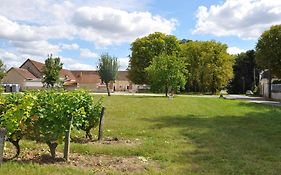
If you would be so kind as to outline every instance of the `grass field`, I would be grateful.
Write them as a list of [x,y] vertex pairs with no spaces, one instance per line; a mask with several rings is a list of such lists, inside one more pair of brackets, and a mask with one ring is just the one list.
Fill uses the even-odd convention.
[[[162,97],[122,96],[112,96],[104,98],[104,103],[106,107],[105,122],[105,137],[116,137],[120,140],[128,140],[134,143],[130,145],[124,144],[84,144],[72,143],[71,148],[72,153],[90,156],[104,155],[114,157],[143,157],[153,163],[153,165],[148,164],[143,172],[124,172],[130,174],[156,174],[229,175],[243,174],[258,175],[271,175],[280,174],[281,170],[281,108],[248,103],[239,101],[210,98],[176,97],[172,100]],[[54,164],[40,164],[15,161],[7,161],[0,168],[0,174],[11,175],[18,174],[22,175],[43,174],[94,174],[94,168],[77,168],[65,166],[58,166]],[[28,141],[22,141],[23,153],[36,149],[41,149],[40,146]],[[122,172],[109,170],[108,174],[122,174]],[[74,133],[78,135],[84,134],[76,131]],[[62,144],[58,149],[62,152]]]

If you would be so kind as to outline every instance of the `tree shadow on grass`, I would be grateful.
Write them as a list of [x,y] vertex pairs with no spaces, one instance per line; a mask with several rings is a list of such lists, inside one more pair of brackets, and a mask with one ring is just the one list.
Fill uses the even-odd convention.
[[[183,173],[198,174],[262,174],[279,174],[281,171],[281,109],[274,107],[270,107],[263,105],[259,105],[248,103],[242,103],[239,105],[250,107],[256,109],[257,112],[246,113],[239,116],[220,116],[212,117],[191,115],[183,116],[164,116],[156,118],[144,119],[145,120],[154,123],[151,129],[178,129],[179,136],[183,137],[187,140],[186,144],[187,148],[191,144],[196,147],[193,151],[187,150],[183,151],[178,154],[179,158],[174,160],[187,165]],[[266,112],[262,111],[261,108],[267,108]]]

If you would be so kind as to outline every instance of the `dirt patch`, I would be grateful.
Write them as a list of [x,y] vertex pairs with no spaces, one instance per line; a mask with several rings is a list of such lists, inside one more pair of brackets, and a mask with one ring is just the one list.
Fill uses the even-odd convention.
[[[70,154],[70,162],[65,162],[63,158],[63,153],[57,153],[57,157],[54,161],[51,157],[47,150],[41,149],[43,150],[29,151],[31,150],[22,152],[18,158],[13,160],[9,160],[5,159],[4,161],[13,161],[21,163],[37,163],[43,165],[51,164],[56,166],[65,167],[74,167],[86,169],[93,171],[99,174],[106,174],[107,171],[115,171],[123,173],[143,173],[148,168],[159,167],[155,162],[144,157],[131,156],[131,157],[116,156],[102,155],[86,155],[74,153]],[[11,157],[13,154],[13,152],[7,152],[6,150],[5,157]]]
[[115,145],[119,145],[134,146],[142,144],[140,143],[142,142],[138,139],[132,140],[120,138],[114,137],[109,137],[105,138],[101,141],[95,140],[91,140],[84,138],[74,137],[73,139],[72,137],[72,142],[76,143],[85,144],[90,144],[88,143],[96,144],[100,144],[111,145],[111,144]]

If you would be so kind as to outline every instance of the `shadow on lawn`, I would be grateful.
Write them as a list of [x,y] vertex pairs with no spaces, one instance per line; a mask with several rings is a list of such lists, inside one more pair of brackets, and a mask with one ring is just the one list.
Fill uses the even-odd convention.
[[[185,116],[165,116],[157,118],[144,119],[153,123],[152,129],[174,129],[178,128],[178,134],[182,136],[187,140],[186,145],[191,144],[195,146],[195,149],[191,151],[183,151],[178,154],[179,158],[175,160],[182,164],[191,164],[191,168],[186,168],[185,171],[189,173],[202,174],[263,174],[279,174],[281,170],[281,110],[275,107],[271,107],[247,103],[242,103],[239,105],[254,108],[256,112],[241,114],[241,116],[223,116],[211,117],[191,115]],[[261,108],[267,108],[267,112],[262,112]]]

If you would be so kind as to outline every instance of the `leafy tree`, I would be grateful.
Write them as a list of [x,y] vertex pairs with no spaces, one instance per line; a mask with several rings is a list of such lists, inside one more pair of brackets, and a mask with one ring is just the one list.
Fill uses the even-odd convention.
[[60,79],[59,75],[63,65],[60,61],[60,57],[54,58],[53,58],[51,54],[45,61],[45,66],[43,72],[44,75],[42,81],[45,87],[46,86],[47,88],[52,87],[53,87],[57,84],[60,83]]
[[246,52],[239,54],[235,56],[235,62],[233,66],[234,77],[231,81],[228,86],[228,92],[231,93],[241,94],[245,93],[245,91],[250,89],[254,90],[257,84],[259,76],[259,72],[257,68],[255,55],[255,51],[254,50],[250,50]]
[[100,60],[99,59],[98,72],[101,79],[106,85],[108,96],[110,96],[109,83],[111,81],[115,81],[117,74],[119,66],[117,60],[117,58],[115,57],[110,56],[107,52],[106,54],[102,54]]
[[214,41],[192,41],[185,43],[181,44],[181,56],[185,58],[187,65],[187,70],[189,70],[189,75],[187,78],[187,86],[189,91],[202,92],[202,93],[209,92],[215,93],[217,91],[223,88],[228,82],[232,77],[233,73],[232,68],[233,63],[233,59],[227,52],[227,45]]
[[256,55],[257,63],[262,69],[266,69],[268,70],[269,78],[269,98],[271,98],[271,87],[272,75],[273,75],[280,78],[281,76],[281,25],[275,25],[270,28],[270,29],[265,31],[260,37],[256,46]]
[[149,66],[145,69],[147,72],[150,80],[151,88],[154,91],[165,91],[166,96],[168,96],[168,91],[172,92],[177,91],[180,89],[178,88],[183,88],[186,82],[186,72],[184,60],[175,55],[174,55],[161,54],[153,58],[151,65]]
[[6,68],[2,60],[0,58],[0,80],[5,76],[6,72]]
[[144,84],[148,83],[148,79],[145,70],[150,64],[153,58],[163,53],[165,53],[169,55],[179,52],[180,50],[179,42],[175,36],[171,35],[166,35],[162,33],[158,32],[157,32],[136,40],[131,44],[131,50],[132,52],[130,58],[128,72],[129,79],[133,82],[137,84]]

